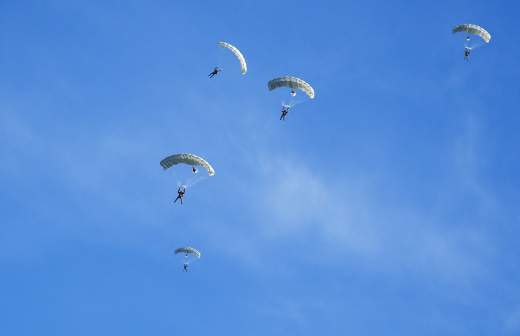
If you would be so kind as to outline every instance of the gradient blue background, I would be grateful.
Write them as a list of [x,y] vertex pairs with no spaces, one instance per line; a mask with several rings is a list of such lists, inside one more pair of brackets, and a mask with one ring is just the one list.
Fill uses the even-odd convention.
[[[520,335],[519,156],[520,47],[518,21],[520,6],[516,1],[217,1],[64,1],[0,1],[0,335],[171,335]],[[217,175],[188,190],[184,206],[172,205],[176,188],[175,171],[164,172],[158,164],[164,156],[179,152],[195,152],[213,163]],[[316,88],[316,100],[296,107],[285,122],[279,122],[280,98],[266,89],[268,79],[288,74],[305,78]],[[450,31],[456,23],[480,23],[494,35],[490,45],[476,50],[469,63],[463,61],[463,36],[453,36]],[[185,275],[181,260],[172,255],[175,246],[196,245],[204,255]],[[233,57],[215,45],[221,39],[237,45],[247,57],[250,72],[243,78]],[[220,61],[225,71],[212,81],[206,75]]]

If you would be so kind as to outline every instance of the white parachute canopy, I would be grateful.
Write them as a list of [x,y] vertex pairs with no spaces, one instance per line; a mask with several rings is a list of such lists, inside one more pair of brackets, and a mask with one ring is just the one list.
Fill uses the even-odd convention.
[[240,63],[242,76],[243,74],[244,76],[247,72],[247,66],[245,58],[238,48],[226,42],[219,42],[218,45],[229,50],[233,53]]
[[473,24],[460,24],[453,28],[452,32],[455,33],[462,32],[466,32],[466,33],[479,36],[485,43],[489,43],[491,39],[491,34],[483,28],[477,25]]
[[315,94],[314,90],[311,85],[299,78],[291,76],[284,76],[277,78],[273,79],[268,82],[268,89],[271,91],[283,87],[291,88],[293,91],[297,89],[302,91],[311,99],[315,99]]
[[175,254],[184,254],[187,256],[192,256],[198,258],[202,257],[201,256],[201,253],[196,249],[192,247],[180,247],[175,250]]
[[192,166],[199,166],[205,169],[210,177],[211,176],[215,175],[215,171],[211,165],[206,160],[201,157],[197,156],[193,154],[185,153],[181,153],[179,154],[175,154],[167,157],[160,162],[160,164],[165,170],[175,165],[180,164],[184,164]]

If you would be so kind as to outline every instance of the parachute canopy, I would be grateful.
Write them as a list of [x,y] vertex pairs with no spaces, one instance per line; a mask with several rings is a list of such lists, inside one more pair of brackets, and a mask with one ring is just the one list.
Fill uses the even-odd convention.
[[231,51],[236,57],[239,61],[240,62],[241,70],[242,75],[245,75],[247,72],[247,66],[246,61],[243,55],[238,48],[226,42],[219,42],[218,45]]
[[201,257],[201,253],[199,251],[192,247],[180,247],[175,250],[175,254],[182,254],[191,255],[195,257],[200,258]]
[[160,164],[165,170],[175,165],[180,164],[185,164],[193,166],[200,166],[207,170],[209,176],[214,176],[215,172],[213,168],[207,161],[200,157],[193,154],[185,153],[180,153],[182,154],[177,154],[169,156],[162,160]]
[[465,33],[476,35],[482,38],[482,39],[485,43],[489,43],[491,39],[491,36],[489,32],[488,32],[483,28],[477,25],[473,24],[461,24],[453,28],[452,32],[454,33],[463,32],[467,32]]
[[290,88],[294,90],[298,89],[302,91],[308,95],[310,99],[314,99],[315,95],[314,90],[308,83],[301,79],[296,77],[289,76],[286,76],[273,79],[268,82],[268,87],[270,91],[282,87],[286,87]]

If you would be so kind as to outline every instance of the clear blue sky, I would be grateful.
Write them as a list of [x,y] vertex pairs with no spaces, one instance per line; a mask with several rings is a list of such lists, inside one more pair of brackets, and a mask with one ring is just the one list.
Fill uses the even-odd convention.
[[[131,1],[95,0],[0,1],[0,333],[4,335],[391,335],[520,335],[519,199],[520,194],[519,127],[520,77],[519,4],[514,1],[270,1]],[[217,174],[188,190],[184,206],[172,205],[176,189],[175,171],[164,172],[158,163],[165,155],[190,151],[210,160]],[[283,74],[303,77],[316,88],[316,100],[296,107],[283,123],[279,121],[280,97],[267,91],[266,81]],[[463,62],[463,37],[450,34],[453,25],[467,22],[482,24],[494,35],[490,45],[476,50],[470,62]],[[197,246],[204,255],[187,274],[182,272],[182,261],[172,255],[175,247],[185,245]],[[238,46],[248,59],[249,74],[243,78],[233,57],[215,44],[222,39]],[[225,68],[221,76],[210,81],[206,75],[218,63]]]

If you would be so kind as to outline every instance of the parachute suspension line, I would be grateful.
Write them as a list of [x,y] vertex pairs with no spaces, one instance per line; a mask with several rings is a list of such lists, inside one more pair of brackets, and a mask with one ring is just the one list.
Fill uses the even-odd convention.
[[473,50],[484,45],[484,41],[483,43],[480,39],[476,39],[476,41],[469,36],[466,39],[464,44],[465,48],[467,48],[471,50]]
[[472,40],[472,43],[470,43],[469,48],[472,50],[474,50],[483,46],[485,43],[480,40],[477,40],[476,42]]
[[186,182],[186,187],[190,187],[190,188],[209,177],[201,174],[192,178],[187,181]]
[[281,102],[282,106],[289,106],[289,108],[293,108],[295,106],[303,103],[307,101],[304,99],[292,99],[287,102],[283,101]]
[[183,187],[187,189],[189,189],[209,177],[203,174],[197,174],[197,176],[190,178],[184,181],[180,180],[177,181],[177,186],[178,188]]

